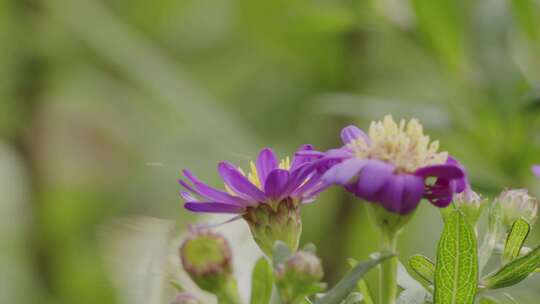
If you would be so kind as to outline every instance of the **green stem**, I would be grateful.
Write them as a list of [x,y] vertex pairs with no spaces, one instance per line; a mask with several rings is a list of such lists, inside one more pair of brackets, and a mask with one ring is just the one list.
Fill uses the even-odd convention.
[[218,303],[223,304],[239,304],[241,303],[238,294],[236,281],[234,279],[230,279],[232,280],[229,280],[221,291],[216,293],[216,295],[218,299]]
[[[380,304],[395,304],[397,293],[397,277],[398,257],[393,257],[381,264],[380,273]],[[396,253],[397,239],[398,233],[385,231],[383,230],[381,234],[381,253]]]

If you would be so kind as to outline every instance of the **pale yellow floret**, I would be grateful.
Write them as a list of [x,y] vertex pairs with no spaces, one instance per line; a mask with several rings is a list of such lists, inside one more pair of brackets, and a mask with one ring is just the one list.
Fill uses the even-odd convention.
[[[263,190],[263,186],[261,183],[257,169],[255,163],[251,161],[249,165],[250,167],[250,171],[246,174],[243,170],[242,168],[238,167],[239,172],[243,175],[247,177],[250,182],[260,189]],[[280,160],[279,166],[277,166],[281,169],[285,170],[289,170],[290,168],[290,159],[288,156],[285,158]],[[235,191],[225,184],[225,189],[229,194],[233,195],[237,195]]]
[[361,158],[378,159],[393,164],[398,172],[406,172],[410,173],[421,167],[437,164],[445,163],[448,157],[447,152],[438,152],[439,148],[439,141],[430,142],[430,137],[424,135],[422,126],[417,119],[412,119],[408,122],[401,120],[399,125],[394,121],[391,115],[386,115],[382,121],[372,122],[369,129],[368,135],[371,141],[370,145],[360,138],[347,145],[356,153],[357,157]]
[[289,170],[290,168],[290,159],[288,155],[286,158],[282,159],[281,160],[279,164],[279,168],[285,170]]

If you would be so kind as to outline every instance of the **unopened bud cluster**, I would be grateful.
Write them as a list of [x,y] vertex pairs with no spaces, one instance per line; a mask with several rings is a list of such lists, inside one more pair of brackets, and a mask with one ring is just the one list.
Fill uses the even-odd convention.
[[222,236],[210,231],[195,231],[185,240],[180,249],[180,254],[183,267],[190,276],[198,285],[202,289],[213,292],[219,289],[230,276],[232,276],[231,251],[227,242]]
[[529,195],[527,189],[515,189],[511,190],[505,190],[496,198],[496,203],[500,204],[503,224],[508,230],[517,219],[522,218],[527,221],[530,225],[534,224],[537,218],[538,207],[538,203],[537,199]]
[[465,216],[471,225],[475,225],[479,218],[488,200],[481,197],[483,196],[469,189],[457,194],[455,194],[453,200],[454,203],[457,207]]
[[294,300],[301,299],[307,295],[307,293],[318,292],[324,290],[324,284],[320,282],[322,279],[324,274],[321,260],[312,252],[300,250],[289,257],[281,264],[277,265],[275,273],[276,277],[276,283],[282,299],[285,303],[296,303]]

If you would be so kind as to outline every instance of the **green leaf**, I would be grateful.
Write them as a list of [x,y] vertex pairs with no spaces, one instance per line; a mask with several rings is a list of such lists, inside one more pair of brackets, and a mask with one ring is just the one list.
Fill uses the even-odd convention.
[[363,296],[363,303],[366,304],[374,304],[374,301],[370,290],[369,287],[364,279],[362,279],[358,282],[357,287],[359,291]]
[[455,210],[445,219],[445,226],[438,247],[436,268],[435,269],[435,281],[434,304],[473,304],[477,288],[478,274],[477,246],[474,231],[459,211]]
[[252,281],[251,304],[268,304],[271,298],[274,281],[273,272],[272,267],[264,257],[261,257],[255,265],[252,276]]
[[512,226],[512,228],[507,238],[503,254],[503,264],[507,263],[519,256],[522,246],[530,231],[530,226],[526,220],[519,218],[521,219],[516,220]]
[[292,252],[290,248],[284,242],[280,241],[276,241],[274,245],[273,252],[273,261],[274,265],[277,265],[283,263],[288,257],[292,255]]
[[498,271],[484,279],[484,284],[487,288],[494,289],[506,287],[514,285],[520,282],[526,278],[540,266],[540,245],[526,255],[516,259],[506,265]]
[[430,261],[427,257],[420,255],[414,255],[409,258],[408,262],[410,267],[413,271],[412,275],[414,275],[416,279],[424,285],[433,285],[434,281],[435,273],[435,267],[434,263]]
[[393,256],[394,255],[385,255],[379,258],[361,263],[356,266],[341,280],[322,298],[316,301],[315,304],[334,304],[346,299],[349,294],[354,291],[359,280],[372,268],[382,262]]

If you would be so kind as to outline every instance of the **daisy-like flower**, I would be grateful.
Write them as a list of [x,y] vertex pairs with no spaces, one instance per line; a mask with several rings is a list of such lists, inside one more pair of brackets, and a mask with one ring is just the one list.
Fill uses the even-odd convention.
[[[431,142],[429,137],[424,135],[422,126],[415,118],[406,123],[403,119],[398,125],[389,114],[382,121],[372,122],[368,134],[355,126],[349,126],[342,129],[341,136],[344,143],[343,148],[331,150],[323,154],[318,154],[322,160],[338,162],[323,175],[323,180],[329,183],[344,185],[347,190],[363,200],[379,204],[386,210],[394,214],[406,215],[414,211],[422,198],[426,198],[437,207],[445,207],[451,203],[454,193],[459,193],[465,190],[468,184],[463,167],[452,157],[446,152],[439,152],[439,145],[437,141]],[[316,156],[317,152],[301,154]]]
[[[304,203],[311,202],[326,186],[321,179],[321,173],[317,171],[312,161],[315,157],[309,156],[295,155],[291,161],[288,157],[279,162],[271,149],[265,148],[259,154],[255,163],[251,162],[249,174],[228,162],[219,163],[218,170],[225,184],[225,191],[211,187],[201,181],[188,170],[183,171],[186,178],[191,184],[181,179],[179,181],[186,191],[181,191],[181,195],[185,201],[185,208],[191,211],[201,213],[220,213],[237,214],[244,218],[249,225],[255,241],[266,254],[270,255],[275,241],[280,240],[286,243],[293,249],[297,249],[301,229],[300,206]],[[297,152],[313,150],[312,146],[304,145]]]

